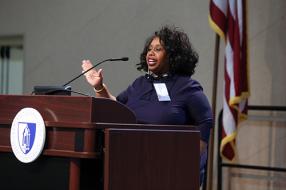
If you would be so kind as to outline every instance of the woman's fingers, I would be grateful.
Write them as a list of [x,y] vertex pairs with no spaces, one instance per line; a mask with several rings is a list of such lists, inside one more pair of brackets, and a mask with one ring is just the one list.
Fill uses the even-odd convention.
[[100,69],[99,69],[97,73],[100,78],[103,78],[102,71],[104,70]]
[[82,63],[82,67],[83,71],[85,71],[89,69],[93,66],[91,62],[89,61],[91,60],[83,60]]
[[[102,74],[102,69],[97,70],[93,68],[94,69],[88,70],[93,67],[93,64],[88,60],[83,60],[82,63],[82,67],[83,71],[81,72],[87,72],[84,74],[86,78],[86,79],[90,85],[93,85],[91,86],[95,87],[102,84],[103,77]],[[89,70],[88,72],[85,71]]]
[[[93,67],[92,63],[88,60],[83,60],[82,63],[82,67],[83,71],[81,72],[86,72],[88,70]],[[85,76],[89,76],[89,77],[93,76],[97,76],[98,75],[96,70],[94,69],[92,69],[86,73],[85,74]]]

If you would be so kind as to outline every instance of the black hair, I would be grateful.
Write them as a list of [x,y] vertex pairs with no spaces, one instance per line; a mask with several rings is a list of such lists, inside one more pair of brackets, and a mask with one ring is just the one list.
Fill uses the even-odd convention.
[[137,70],[142,71],[148,72],[148,66],[146,62],[146,57],[149,47],[151,43],[154,38],[158,37],[161,43],[165,49],[167,54],[168,63],[170,64],[170,68],[169,72],[172,73],[182,75],[188,75],[190,76],[194,74],[196,65],[199,57],[197,52],[194,50],[187,34],[177,28],[173,26],[172,27],[168,26],[163,26],[160,30],[156,32],[146,40],[145,45],[143,51],[140,56],[140,63],[137,64]]

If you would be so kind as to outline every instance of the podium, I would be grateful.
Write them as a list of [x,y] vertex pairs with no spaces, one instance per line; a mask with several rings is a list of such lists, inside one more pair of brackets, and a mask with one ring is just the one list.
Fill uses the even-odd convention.
[[[137,124],[135,116],[127,107],[115,101],[103,98],[68,96],[47,96],[43,95],[35,96],[7,95],[0,95],[0,189],[50,189],[87,190],[91,189],[98,190],[125,190],[130,189],[143,190],[181,190],[188,189],[195,190],[199,189],[199,132],[190,126],[174,126]],[[43,152],[37,160],[31,163],[25,164],[17,160],[12,151],[10,144],[10,130],[12,121],[18,111],[26,107],[32,107],[40,112],[44,120],[46,128],[46,139]]]

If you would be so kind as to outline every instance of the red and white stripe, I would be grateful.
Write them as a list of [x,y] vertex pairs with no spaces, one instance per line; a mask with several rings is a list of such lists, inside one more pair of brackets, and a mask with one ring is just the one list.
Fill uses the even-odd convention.
[[210,12],[209,19],[211,27],[225,40],[225,56],[224,79],[224,88],[223,111],[223,126],[221,146],[221,156],[229,160],[234,160],[235,156],[235,140],[237,132],[237,127],[241,119],[246,119],[247,109],[247,99],[249,95],[248,82],[247,48],[246,17],[246,0],[210,0]]

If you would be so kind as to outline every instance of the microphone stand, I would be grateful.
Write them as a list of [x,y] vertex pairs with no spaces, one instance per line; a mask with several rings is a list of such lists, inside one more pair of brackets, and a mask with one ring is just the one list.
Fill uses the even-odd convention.
[[69,84],[83,75],[94,68],[103,63],[107,61],[110,61],[112,59],[108,59],[104,60],[91,67],[91,68],[83,72],[75,77],[69,81],[67,82],[63,85],[61,86],[65,86]]
[[89,94],[84,93],[72,90],[68,89],[65,89],[66,91],[77,94],[84,96],[91,97],[95,97],[93,96],[92,96]]
[[114,59],[106,59],[96,64],[87,70],[78,75],[69,81],[67,82],[63,85],[62,86],[64,87],[80,77],[89,71],[101,64],[108,61],[128,61],[129,58],[127,57],[122,57],[124,58]]
[[69,81],[64,84],[65,85],[59,86],[34,86],[34,91],[30,94],[40,94],[49,95],[47,94],[53,95],[53,94],[66,92],[73,93],[71,92],[85,96],[89,96],[89,95],[79,92],[71,90],[71,88],[70,86],[66,86],[83,75],[92,69],[105,62],[110,61],[128,61],[129,58],[127,57],[123,57],[121,58],[116,59],[110,58],[112,59],[106,59],[96,64],[87,70],[85,71],[73,78]]

